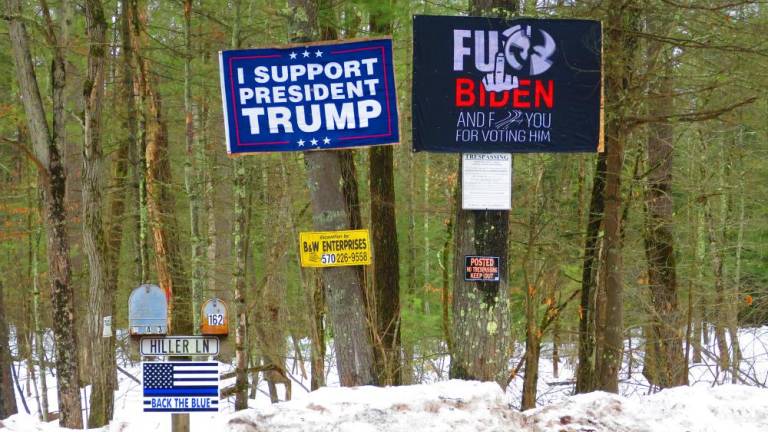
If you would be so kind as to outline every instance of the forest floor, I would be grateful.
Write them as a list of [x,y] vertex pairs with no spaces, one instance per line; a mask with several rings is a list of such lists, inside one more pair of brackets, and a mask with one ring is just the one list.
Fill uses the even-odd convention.
[[[642,346],[639,337],[626,341],[627,349],[620,382],[620,396],[599,392],[572,397],[574,365],[570,361],[573,347],[561,346],[561,358],[570,360],[558,362],[559,375],[554,377],[550,346],[544,346],[539,371],[537,408],[521,413],[519,409],[522,375],[514,380],[504,393],[497,384],[447,380],[448,357],[423,355],[413,369],[422,384],[390,388],[367,387],[352,389],[339,388],[332,356],[327,364],[328,387],[309,393],[308,363],[303,369],[295,360],[288,360],[289,372],[293,381],[293,401],[276,404],[270,404],[265,381],[260,380],[256,397],[250,400],[250,410],[234,413],[232,398],[223,401],[220,414],[192,414],[192,431],[222,430],[247,432],[266,431],[339,431],[344,432],[393,431],[453,431],[622,432],[715,431],[768,432],[768,327],[740,329],[739,340],[743,356],[740,368],[742,385],[732,385],[730,375],[718,369],[714,356],[708,356],[707,351],[714,352],[714,346],[706,346],[702,363],[692,364],[689,378],[691,386],[654,393],[642,374]],[[119,389],[116,393],[115,418],[108,431],[143,432],[170,429],[170,414],[141,413],[143,387],[123,373],[119,373]],[[28,396],[24,398],[31,414],[20,414],[0,421],[0,429],[12,431],[62,431],[55,422],[48,424],[38,421],[34,388]],[[140,365],[121,355],[119,361],[122,368],[140,379]],[[55,377],[48,375],[50,410],[56,411]],[[22,388],[28,380],[26,368],[16,363]],[[17,394],[20,412],[25,412],[21,397]],[[232,383],[232,379],[221,381],[222,388]],[[232,366],[221,364],[221,371],[230,370]]]

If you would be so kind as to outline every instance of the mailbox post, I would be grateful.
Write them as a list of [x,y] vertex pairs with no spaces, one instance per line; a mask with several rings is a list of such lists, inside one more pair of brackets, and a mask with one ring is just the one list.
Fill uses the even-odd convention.
[[[204,336],[175,335],[169,337],[168,314],[168,299],[164,290],[153,284],[143,284],[132,291],[129,297],[129,332],[133,340],[138,342],[140,357],[163,357],[176,356],[176,360],[159,362],[143,362],[142,371],[146,374],[144,384],[157,378],[157,370],[172,371],[185,367],[183,362],[196,357],[210,357],[218,354],[220,344],[219,337],[225,337],[228,333],[228,319],[226,304],[216,297],[207,301],[202,306],[201,332]],[[218,410],[218,399],[218,378],[217,363],[199,361],[193,364],[197,369],[188,373],[207,374],[204,378],[199,378],[207,387],[205,397],[185,393],[183,385],[180,390],[172,388],[177,405],[181,404],[182,408],[165,406],[168,396],[157,396],[168,390],[164,387],[160,390],[152,383],[149,390],[145,387],[144,412],[165,412],[172,411],[172,430],[189,431],[189,412]],[[152,404],[148,405],[147,392],[155,392],[149,397]],[[215,397],[209,392],[215,392]]]

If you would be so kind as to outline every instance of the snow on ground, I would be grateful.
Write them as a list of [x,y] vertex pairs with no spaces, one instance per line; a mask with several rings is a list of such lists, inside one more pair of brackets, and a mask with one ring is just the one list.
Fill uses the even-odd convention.
[[[198,429],[210,431],[243,432],[438,432],[446,431],[593,432],[764,432],[768,430],[768,389],[739,385],[681,387],[638,398],[629,398],[602,392],[567,397],[557,404],[520,413],[504,401],[504,394],[498,386],[492,383],[452,380],[430,384],[396,387],[324,388],[309,394],[306,398],[215,417],[192,415],[192,424]],[[4,420],[0,428],[12,432],[22,431],[59,432],[66,431],[51,424],[42,424],[33,416],[17,415]],[[131,421],[115,421],[107,430],[111,432],[144,432],[170,429],[156,423],[151,415],[134,416]]]
[[627,398],[609,393],[597,392],[569,397],[557,404],[525,412],[524,431],[537,432],[721,432],[725,431],[756,432],[768,432],[768,389],[739,385],[723,385],[715,387],[681,387],[662,391],[655,394],[638,398]]
[[[328,348],[329,357],[326,362],[326,381],[329,387],[309,393],[309,365],[290,357],[287,363],[288,372],[293,382],[293,401],[274,405],[270,404],[265,381],[260,379],[255,399],[249,401],[250,410],[234,414],[233,397],[223,401],[220,414],[192,414],[192,431],[230,430],[235,431],[389,431],[398,432],[418,428],[426,431],[459,430],[504,430],[568,432],[610,432],[724,431],[738,428],[739,432],[768,431],[768,327],[740,329],[739,337],[743,358],[740,367],[740,381],[751,386],[720,385],[731,381],[730,375],[718,368],[716,358],[705,351],[716,352],[713,340],[705,349],[703,362],[691,365],[689,377],[691,387],[674,389],[656,393],[642,375],[642,338],[634,337],[628,342],[620,379],[620,396],[601,393],[572,396],[575,365],[569,360],[559,361],[559,374],[554,376],[551,345],[543,345],[539,371],[537,410],[519,413],[522,388],[522,371],[504,392],[496,385],[453,381],[447,382],[448,357],[441,354],[417,353],[414,363],[414,375],[423,385],[384,389],[376,388],[339,389],[332,347]],[[115,419],[108,430],[124,432],[145,432],[170,429],[170,414],[142,413],[142,386],[119,372],[119,389],[115,395]],[[8,431],[62,431],[56,425],[38,422],[34,385],[26,399],[31,415],[23,414],[1,421]],[[140,379],[140,364],[121,354],[118,358],[119,366]],[[56,410],[55,377],[48,372],[50,410]],[[25,394],[28,374],[25,365],[15,363],[20,382]],[[562,359],[573,359],[575,347],[563,343],[560,354]],[[510,367],[521,357],[523,347],[518,347]],[[234,384],[234,379],[222,380],[221,388]],[[221,372],[232,370],[231,364],[221,364]],[[19,412],[25,412],[18,392]],[[309,341],[299,341],[308,351]],[[85,401],[91,389],[86,388],[84,396]],[[284,392],[278,385],[281,400]]]
[[329,432],[333,431],[346,432],[406,431],[434,432],[445,431],[491,431],[510,430],[510,426],[519,425],[521,416],[504,402],[504,395],[497,384],[452,380],[433,384],[382,388],[375,387],[343,388],[324,388],[310,394],[306,399],[278,404],[263,410],[250,410],[234,414],[223,422],[224,430],[234,432],[280,431],[291,432],[306,431]]

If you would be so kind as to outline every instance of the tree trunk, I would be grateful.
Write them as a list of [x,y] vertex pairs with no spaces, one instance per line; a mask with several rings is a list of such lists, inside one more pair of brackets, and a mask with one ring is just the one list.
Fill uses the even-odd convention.
[[[411,150],[411,141],[406,137],[406,141],[402,145],[407,160],[408,186],[406,198],[407,202],[408,227],[407,232],[408,244],[406,261],[407,269],[407,284],[405,297],[408,313],[413,314],[415,310],[417,280],[416,275],[416,214],[415,210],[416,190],[415,154]],[[413,365],[414,343],[411,339],[406,337],[402,342],[403,348],[403,364],[401,376],[403,385],[410,385],[414,383],[414,370]],[[402,130],[410,130],[412,123],[410,109],[403,119]],[[411,94],[412,86],[412,79],[408,76],[406,94]],[[446,300],[450,291],[450,286],[444,288]],[[450,333],[450,327],[444,329],[445,334]],[[444,314],[448,314],[449,307]],[[452,222],[450,230],[452,231]]]
[[[542,330],[538,325],[538,309],[541,302],[540,292],[546,287],[548,291],[555,292],[557,276],[559,271],[558,267],[537,253],[539,248],[537,235],[543,228],[539,225],[544,209],[544,201],[542,186],[545,170],[540,164],[536,169],[536,179],[534,183],[534,188],[530,193],[535,204],[528,214],[527,235],[524,258],[521,266],[523,273],[523,283],[526,288],[525,307],[526,333],[525,354],[525,369],[521,405],[521,411],[535,408],[536,402],[540,355]],[[552,296],[547,294],[550,300],[549,304],[553,305]]]
[[41,231],[38,226],[34,232],[34,238],[32,256],[32,281],[33,285],[32,310],[32,316],[35,335],[35,349],[39,367],[41,402],[41,410],[40,417],[42,421],[47,422],[49,414],[48,388],[47,384],[44,339],[44,333],[40,324],[40,277],[38,254],[41,235]]
[[[377,373],[382,384],[401,385],[400,318],[399,254],[395,208],[395,191],[393,169],[393,146],[376,146],[369,149],[372,243],[374,255],[374,271],[373,284],[376,324],[376,335],[381,345],[381,352],[377,352]],[[384,17],[371,14],[371,28],[373,33],[391,34],[391,23],[384,22]]]
[[[744,164],[743,155],[740,150],[738,157],[738,164],[740,171],[737,176],[738,180],[738,193],[739,209],[737,225],[737,239],[735,257],[735,264],[734,285],[731,294],[728,325],[732,346],[732,359],[731,363],[732,371],[732,383],[737,384],[739,380],[741,357],[740,343],[738,337],[738,319],[740,300],[741,284],[742,252],[744,245],[745,209],[745,180],[747,173]],[[739,141],[736,148],[743,149],[742,135],[743,131],[740,127],[739,132]]]
[[64,147],[65,133],[64,87],[66,78],[64,52],[67,48],[68,24],[65,19],[62,23],[61,37],[58,41],[47,6],[42,9],[46,22],[45,32],[50,46],[54,47],[51,71],[53,127],[48,126],[30,52],[28,35],[22,20],[21,2],[17,0],[7,0],[9,16],[9,32],[19,87],[27,119],[33,150],[41,175],[48,243],[48,263],[53,311],[53,328],[56,345],[56,363],[58,375],[58,393],[61,427],[83,428],[79,387],[78,341],[76,336],[74,308],[74,291],[70,282],[71,274],[65,203],[66,193],[66,171],[62,162],[61,151]]
[[552,361],[553,365],[552,372],[553,376],[555,379],[559,378],[559,369],[560,355],[559,351],[560,341],[560,315],[558,311],[552,308],[552,312],[556,314],[554,318],[552,337],[553,348],[552,351]]
[[87,74],[83,91],[85,102],[85,127],[83,151],[83,181],[82,200],[83,222],[83,247],[88,258],[90,279],[89,288],[89,305],[88,326],[90,338],[91,395],[88,427],[98,427],[108,424],[112,417],[114,397],[111,377],[115,374],[113,345],[111,342],[112,334],[107,337],[102,336],[103,318],[112,315],[112,305],[116,287],[108,285],[114,280],[109,276],[113,268],[108,265],[107,249],[102,211],[103,203],[102,197],[103,157],[101,138],[101,117],[104,92],[106,51],[106,21],[100,0],[87,0],[85,4],[86,28],[89,45],[87,64]]
[[[678,294],[672,222],[673,216],[672,189],[673,126],[668,123],[659,123],[649,128],[646,144],[648,173],[645,201],[645,252],[648,264],[648,282],[651,296],[652,322],[649,335],[654,345],[657,358],[656,367],[650,381],[661,388],[667,388],[687,384],[686,367],[680,331],[681,319],[678,307]],[[666,74],[660,80],[659,87],[662,97],[656,97],[651,104],[651,116],[664,116],[672,105],[670,99],[663,96],[672,92],[669,75],[670,66],[666,66]]]
[[633,31],[637,25],[637,11],[634,5],[617,0],[606,5],[608,12],[606,23],[605,46],[604,50],[607,60],[605,70],[605,98],[607,107],[605,133],[606,171],[604,195],[605,267],[605,301],[606,313],[605,332],[601,335],[605,343],[601,352],[596,371],[597,389],[618,393],[618,374],[621,366],[623,347],[623,276],[622,253],[622,206],[621,181],[624,153],[624,145],[627,133],[625,129],[625,114],[630,108],[625,100],[631,80],[635,54],[636,36]]
[[521,410],[528,410],[536,407],[536,400],[537,390],[539,361],[540,357],[541,342],[536,323],[536,319],[533,315],[532,310],[536,308],[531,299],[536,294],[529,294],[526,304],[527,318],[525,355],[525,368],[522,399],[521,402]]
[[18,412],[16,402],[12,373],[11,369],[13,366],[9,341],[8,323],[9,321],[6,311],[4,298],[3,281],[0,279],[0,419],[4,419]]
[[325,315],[324,309],[325,305],[325,299],[323,289],[323,283],[320,276],[320,272],[316,271],[310,287],[311,291],[312,316],[313,324],[313,337],[311,349],[311,390],[313,391],[325,386],[325,356],[326,352],[324,319]]
[[135,232],[134,241],[137,285],[149,282],[150,274],[149,251],[149,220],[147,204],[146,169],[147,116],[143,114],[146,108],[144,92],[143,78],[139,69],[140,56],[134,51],[134,46],[139,47],[139,41],[134,41],[134,32],[138,35],[140,30],[138,17],[134,16],[134,9],[138,10],[138,6],[134,4],[134,0],[122,0],[123,21],[122,32],[124,56],[122,61],[124,70],[123,86],[131,85],[130,91],[133,98],[128,106],[128,112],[124,124],[129,133],[133,133],[134,139],[130,150],[132,166],[132,178],[136,208],[134,218]]
[[[319,272],[315,269],[306,269],[299,266],[297,261],[298,274],[301,286],[304,291],[309,314],[309,324],[311,344],[310,349],[311,383],[309,388],[313,391],[325,385],[325,354],[326,350],[325,339],[325,301],[323,295],[323,286],[320,280]],[[287,225],[291,231],[294,244],[298,244],[297,228],[294,217],[290,209],[294,206],[290,193],[286,193],[287,202],[286,208]],[[284,152],[280,158],[282,178],[281,183],[292,189],[288,172],[288,155]]]
[[452,262],[450,258],[451,246],[453,243],[454,219],[453,215],[457,214],[457,189],[458,185],[457,183],[451,188],[446,188],[446,194],[450,204],[450,216],[446,222],[446,236],[443,244],[441,261],[442,273],[441,300],[441,317],[443,334],[446,344],[448,352],[453,352],[454,343],[452,335],[452,329],[449,311],[451,310],[451,284]]
[[[724,261],[722,248],[724,246],[718,244],[716,231],[709,201],[705,201],[704,206],[705,220],[707,221],[708,233],[708,237],[711,259],[711,264],[714,276],[715,292],[715,298],[714,302],[717,308],[721,310],[726,308],[725,284],[723,273]],[[715,318],[715,338],[718,349],[719,359],[719,364],[722,371],[728,370],[730,363],[730,357],[728,345],[725,334],[725,317],[719,312]]]
[[[450,377],[460,379],[494,381],[505,384],[511,341],[509,330],[508,259],[509,211],[485,211],[461,210],[457,203],[454,267],[454,283],[452,313],[453,319],[452,338],[455,342],[451,354]],[[465,259],[467,255],[499,256],[499,282],[468,282],[464,281]],[[461,165],[460,161],[456,201],[461,201]]]
[[[342,386],[372,385],[377,383],[375,371],[375,362],[371,339],[371,335],[367,321],[363,287],[357,270],[353,267],[322,268],[322,281],[334,335],[334,345],[340,382]],[[306,165],[314,228],[318,230],[341,230],[350,228],[350,217],[343,188],[342,164],[339,152],[316,151],[304,153],[304,160]],[[314,0],[310,2],[291,0],[289,4],[296,12],[291,26],[306,42],[316,38],[312,34],[325,35],[318,24],[317,12],[324,13],[332,12],[333,5],[322,0]],[[307,22],[300,22],[306,17]]]
[[[131,67],[130,28],[124,13],[120,19],[121,33],[121,81],[118,93],[125,102],[123,119],[121,122],[124,135],[119,141],[119,145],[112,163],[112,182],[109,189],[111,193],[107,208],[108,213],[106,235],[108,278],[107,282],[108,294],[104,300],[106,305],[103,316],[111,315],[114,327],[114,315],[120,268],[120,258],[122,246],[125,210],[128,194],[128,175],[129,161],[131,148],[136,145],[136,136],[137,120],[133,87],[133,72]],[[110,395],[118,388],[115,352],[116,339],[114,333],[104,340],[105,364]],[[111,406],[109,420],[113,415],[114,397],[109,395]],[[126,11],[123,2],[121,10]],[[89,425],[93,424],[89,419]]]
[[[235,258],[235,266],[233,276],[233,281],[236,319],[236,337],[235,341],[236,361],[236,387],[235,410],[242,410],[248,408],[248,378],[247,373],[249,353],[247,331],[248,325],[246,305],[246,274],[245,263],[247,262],[246,249],[247,240],[246,235],[247,228],[246,197],[247,180],[246,175],[245,162],[243,158],[237,158],[233,161],[233,190],[234,200],[233,223],[233,246]],[[231,45],[233,49],[239,48],[240,32],[240,0],[235,0],[234,5],[234,20]]]
[[[377,382],[374,370],[374,358],[366,318],[362,287],[354,267],[322,268],[322,279],[334,334],[335,348],[341,385],[346,386],[369,385]],[[305,152],[308,177],[308,185],[312,204],[314,228],[318,230],[340,230],[349,228],[349,221],[341,188],[341,169],[338,153],[326,152]]]
[[139,11],[137,0],[131,0],[132,39],[135,62],[138,67],[139,87],[142,100],[143,114],[146,130],[146,179],[148,215],[153,236],[155,253],[155,263],[160,287],[165,291],[169,301],[169,333],[187,335],[193,332],[190,289],[184,269],[180,250],[178,225],[175,214],[175,200],[171,189],[172,183],[170,164],[168,154],[168,143],[167,128],[162,115],[161,100],[150,72],[148,59],[143,56],[142,27],[146,25],[145,11]]
[[[278,402],[277,388],[276,384],[282,383],[286,390],[286,400],[290,398],[290,380],[287,379],[285,371],[286,358],[286,321],[285,292],[287,267],[285,259],[289,243],[283,238],[275,236],[264,245],[267,252],[263,259],[265,270],[263,284],[259,286],[258,301],[253,301],[256,306],[254,316],[255,340],[262,358],[266,364],[274,366],[275,369],[263,373],[269,385],[270,398],[273,403]],[[291,208],[290,203],[287,176],[281,172],[278,177],[270,170],[268,176],[270,183],[275,186],[265,189],[267,203],[278,203],[275,213],[265,224],[290,227],[289,213]]]
[[189,201],[190,238],[192,271],[191,278],[192,308],[194,312],[193,325],[195,334],[199,333],[200,325],[200,310],[205,282],[205,268],[203,261],[205,250],[201,227],[202,195],[201,191],[203,167],[199,165],[198,157],[200,142],[195,139],[195,128],[191,88],[192,72],[191,61],[193,57],[191,45],[191,28],[192,0],[184,0],[183,4],[184,32],[184,100],[185,122],[185,143],[186,157],[184,165],[185,188]]
[[[461,209],[462,158],[459,154],[459,177],[456,192],[457,208],[455,240],[453,305],[453,348],[449,374],[451,378],[494,381],[505,386],[511,344],[508,282],[509,210],[492,210],[482,211]],[[465,270],[465,259],[467,255],[499,256],[499,282],[468,282],[464,280]],[[470,5],[471,13],[484,15],[495,14],[499,16],[519,13],[520,7],[518,0],[495,0],[487,1],[473,0]]]
[[596,283],[599,249],[599,233],[603,220],[604,201],[603,192],[605,185],[606,153],[598,154],[591,194],[589,214],[586,231],[581,286],[579,313],[579,328],[578,361],[576,376],[576,393],[586,393],[594,391],[596,387],[595,366],[594,361],[595,339],[594,328],[595,320],[593,306],[597,287]]
[[[235,341],[236,359],[236,389],[235,410],[247,409],[248,379],[247,381],[248,355],[246,293],[246,273],[245,264],[247,260],[245,244],[247,240],[245,233],[247,220],[246,209],[246,175],[243,157],[233,160],[234,172],[234,184],[233,241],[235,260],[234,277],[233,282],[236,319],[236,337]],[[240,10],[238,5],[235,10]]]

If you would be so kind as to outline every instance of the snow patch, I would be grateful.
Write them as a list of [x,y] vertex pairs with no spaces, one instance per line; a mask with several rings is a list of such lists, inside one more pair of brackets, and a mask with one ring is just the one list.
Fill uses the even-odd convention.
[[383,432],[409,431],[432,432],[457,430],[488,431],[510,430],[512,426],[521,426],[522,414],[513,410],[504,400],[504,394],[497,384],[455,380],[431,384],[382,388],[368,386],[355,388],[323,388],[309,394],[306,399],[276,404],[263,410],[246,410],[232,415],[223,422],[224,430],[232,432],[316,431]]
[[653,395],[629,399],[614,394],[599,392],[573,396],[555,405],[526,411],[525,430],[532,432],[669,432],[673,431],[718,432],[733,430],[741,432],[763,432],[768,430],[768,390],[740,385],[725,385],[712,388],[707,386],[681,387],[665,390]]

